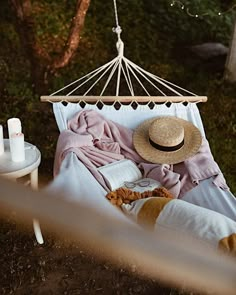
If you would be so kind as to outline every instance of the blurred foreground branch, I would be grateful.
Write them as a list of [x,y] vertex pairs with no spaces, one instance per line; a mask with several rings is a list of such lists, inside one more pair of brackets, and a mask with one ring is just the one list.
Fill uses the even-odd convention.
[[156,278],[179,287],[184,286],[190,289],[203,292],[206,291],[214,292],[214,294],[224,294],[231,295],[235,294],[236,286],[236,265],[234,260],[227,256],[221,255],[215,251],[211,251],[201,245],[189,243],[188,239],[175,240],[171,237],[165,236],[157,240],[154,235],[139,228],[134,224],[124,222],[97,212],[93,209],[77,203],[67,202],[63,196],[54,196],[44,191],[38,192],[0,178],[1,193],[0,194],[0,209],[2,214],[7,211],[12,209],[18,212],[22,216],[22,220],[26,222],[30,216],[30,218],[36,217],[52,231],[64,236],[70,235],[71,239],[79,241],[87,250],[92,251],[95,255],[110,259],[118,264],[121,255],[127,263],[127,266],[134,263],[148,276],[152,278]]

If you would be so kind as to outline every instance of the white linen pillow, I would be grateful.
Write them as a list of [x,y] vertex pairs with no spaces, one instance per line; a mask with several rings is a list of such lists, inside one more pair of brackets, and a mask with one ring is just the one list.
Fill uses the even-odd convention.
[[163,198],[157,197],[152,197],[150,198],[137,200],[129,204],[124,204],[121,206],[124,213],[136,221],[139,225],[152,230],[158,235],[165,232],[171,235],[176,235],[180,240],[182,234],[184,237],[189,236],[192,240],[196,240],[216,249],[221,249],[230,253],[236,257],[236,222],[221,214],[211,210],[200,207],[178,199]]

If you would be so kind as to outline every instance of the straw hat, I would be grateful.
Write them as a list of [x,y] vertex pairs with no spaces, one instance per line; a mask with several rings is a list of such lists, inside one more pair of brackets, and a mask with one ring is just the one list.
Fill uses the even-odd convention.
[[163,117],[160,117],[147,120],[138,126],[133,135],[133,140],[134,146],[138,154],[144,159],[152,163],[165,164],[174,164],[179,163],[196,154],[200,147],[202,140],[201,134],[198,128],[188,121],[172,116],[167,116]]

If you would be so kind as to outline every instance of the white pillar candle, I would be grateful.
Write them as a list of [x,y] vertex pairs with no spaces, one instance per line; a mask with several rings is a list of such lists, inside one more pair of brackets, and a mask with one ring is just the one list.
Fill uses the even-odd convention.
[[0,154],[1,156],[4,152],[4,144],[3,131],[3,127],[4,126],[0,125]]
[[24,134],[22,133],[13,133],[10,138],[11,150],[11,158],[13,162],[20,162],[25,160],[25,155],[24,138]]
[[19,118],[11,118],[7,120],[8,130],[9,138],[10,148],[10,152],[12,148],[11,138],[12,134],[18,133],[17,134],[22,132],[21,122]]
[[15,133],[21,133],[22,131],[21,122],[19,118],[11,118],[7,120],[8,130],[9,139],[10,139],[12,134]]

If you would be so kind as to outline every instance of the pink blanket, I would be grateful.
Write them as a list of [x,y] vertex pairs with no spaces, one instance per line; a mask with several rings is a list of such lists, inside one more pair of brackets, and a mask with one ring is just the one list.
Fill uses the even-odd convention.
[[155,179],[172,192],[176,198],[181,196],[190,189],[197,185],[199,181],[215,175],[214,184],[224,189],[228,189],[223,176],[218,166],[213,158],[207,141],[204,139],[201,147],[198,153],[184,162],[176,165],[161,165],[149,163],[140,157],[134,149],[132,141],[133,131],[119,124],[105,118],[100,114],[93,110],[83,110],[76,114],[68,123],[68,130],[62,131],[59,136],[57,144],[54,166],[54,177],[58,174],[61,163],[68,152],[74,152],[82,163],[86,166],[103,187],[108,190],[105,182],[101,174],[97,171],[97,167],[125,158],[132,160],[136,163],[143,173],[143,177],[149,177]]

